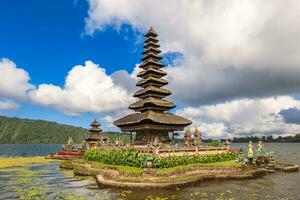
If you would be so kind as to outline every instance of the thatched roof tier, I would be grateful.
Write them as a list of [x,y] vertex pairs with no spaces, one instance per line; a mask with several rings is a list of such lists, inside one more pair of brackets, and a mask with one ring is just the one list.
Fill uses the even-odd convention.
[[148,37],[152,37],[150,36],[157,37],[158,36],[157,32],[156,32],[152,26],[151,26],[149,30],[146,32],[145,36]]
[[136,86],[140,86],[144,88],[148,86],[154,85],[157,86],[161,87],[168,84],[168,83],[165,79],[152,77],[149,77],[145,79],[141,79],[136,85]]
[[175,131],[179,131],[184,129],[184,127],[190,125],[192,122],[189,120],[171,113],[167,113],[155,112],[150,110],[145,112],[132,114],[122,118],[114,122],[115,125],[121,128],[122,131],[133,131],[147,129],[153,129]]
[[141,100],[138,101],[130,105],[129,108],[137,111],[150,110],[156,110],[165,111],[173,108],[177,106],[173,103],[167,100],[164,100],[151,97],[148,97],[148,98]]
[[89,130],[90,134],[84,139],[87,141],[92,141],[107,140],[108,138],[108,137],[102,134],[102,129],[100,127],[101,124],[95,119],[96,120],[92,121],[90,125],[92,127]]
[[88,130],[91,132],[102,132],[102,129],[98,127],[93,127]]
[[96,133],[92,133],[88,135],[85,139],[85,141],[97,141],[101,140],[105,141],[108,140],[108,137],[104,135]]
[[148,37],[147,39],[146,37],[145,44],[146,44],[150,42],[157,43],[160,41],[156,38],[154,37]]
[[156,54],[152,53],[147,53],[146,55],[145,53],[141,60],[144,61],[151,59],[152,59],[158,62],[162,59],[162,57]]
[[132,96],[141,98],[152,97],[156,97],[161,98],[171,95],[171,92],[169,90],[162,88],[152,86],[148,86],[150,87],[147,87],[143,89],[141,89],[134,94],[134,95]]
[[162,53],[160,52],[162,51],[152,46],[147,46],[149,47],[143,49],[145,50],[141,53],[144,54],[150,53],[157,54]]
[[95,125],[97,127],[101,125],[95,118],[91,123],[90,126],[94,127]]
[[158,78],[160,78],[166,75],[166,72],[163,71],[159,69],[149,68],[148,69],[144,69],[137,74],[138,77],[144,77],[150,74]]
[[144,68],[144,69],[152,67],[157,68],[162,68],[164,65],[161,63],[151,59],[149,60],[148,60],[139,65],[140,68]]
[[144,46],[145,49],[148,48],[152,47],[157,48],[161,47],[160,46],[158,43],[151,41],[150,41],[144,44]]
[[145,36],[146,38],[144,46],[144,50],[142,59],[143,63],[139,67],[143,69],[136,75],[142,79],[135,85],[142,87],[143,88],[136,92],[133,96],[141,99],[130,105],[129,108],[141,113],[132,114],[124,117],[114,122],[115,125],[119,127],[123,131],[136,132],[136,143],[151,142],[153,138],[157,138],[162,142],[166,142],[170,141],[168,138],[168,131],[177,131],[185,129],[183,128],[193,123],[189,120],[184,118],[170,113],[166,113],[166,111],[175,107],[175,104],[162,98],[164,98],[172,93],[168,90],[161,87],[169,83],[163,78],[166,74],[163,70],[164,65],[160,61],[161,59],[158,41],[157,34],[152,27],[151,27]]

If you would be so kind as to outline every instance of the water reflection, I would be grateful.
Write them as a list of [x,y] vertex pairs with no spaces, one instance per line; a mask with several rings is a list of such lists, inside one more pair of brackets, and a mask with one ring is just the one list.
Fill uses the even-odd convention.
[[[299,184],[300,186],[300,173],[276,173],[259,179],[239,181],[213,182],[208,182],[187,187],[167,189],[145,190],[139,190],[112,188],[98,186],[93,178],[89,177],[82,177],[74,176],[72,171],[60,170],[56,162],[45,165],[30,167],[23,171],[16,171],[0,172],[0,199],[19,199],[23,191],[33,186],[45,191],[47,199],[52,199],[59,193],[71,193],[74,197],[79,196],[84,197],[87,199],[130,199],[134,200],[143,199],[178,199],[182,200],[193,199],[219,199],[226,200],[241,199],[245,200],[266,199],[300,199]],[[292,143],[290,144],[267,144],[266,147],[267,152],[271,150],[276,152],[275,157],[283,162],[292,163],[300,165],[300,144]],[[234,144],[235,147],[245,147],[247,144]]]

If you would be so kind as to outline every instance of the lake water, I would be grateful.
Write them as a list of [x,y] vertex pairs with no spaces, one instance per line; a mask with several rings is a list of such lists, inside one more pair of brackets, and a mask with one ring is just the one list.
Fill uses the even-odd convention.
[[[26,177],[16,179],[20,176],[25,176],[17,173],[0,173],[0,199],[19,199],[21,194],[25,188],[29,188],[34,186],[45,190],[47,199],[53,199],[57,193],[69,193],[73,195],[79,195],[83,196],[87,199],[132,199],[132,200],[160,198],[185,200],[192,199],[209,199],[228,200],[239,199],[243,200],[268,199],[285,199],[300,200],[300,173],[275,173],[259,179],[238,181],[212,182],[208,182],[191,186],[168,189],[140,190],[122,189],[98,186],[93,178],[89,177],[81,177],[75,176],[69,171],[59,169],[57,161],[49,164],[38,166],[31,166],[29,170],[38,172],[31,176],[29,172]],[[27,156],[46,155],[54,152],[60,149],[60,145],[0,145],[0,157],[15,156]],[[273,143],[271,144],[266,144],[266,150],[276,152],[275,158],[286,163],[291,163],[300,165],[300,143]],[[246,144],[233,144],[237,148],[241,147],[245,148]]]

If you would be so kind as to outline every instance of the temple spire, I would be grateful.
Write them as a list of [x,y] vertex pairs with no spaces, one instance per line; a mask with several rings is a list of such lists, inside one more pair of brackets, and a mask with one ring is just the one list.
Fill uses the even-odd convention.
[[146,144],[154,140],[166,143],[170,142],[169,133],[170,132],[183,130],[185,126],[189,126],[192,122],[189,120],[171,113],[167,113],[167,111],[175,107],[175,104],[165,99],[165,97],[171,95],[171,91],[163,87],[169,83],[164,78],[167,74],[163,69],[162,59],[158,36],[157,32],[151,26],[150,29],[145,33],[144,50],[142,53],[142,64],[138,65],[142,69],[137,75],[140,79],[136,85],[141,88],[141,89],[134,93],[134,97],[138,98],[138,101],[130,105],[129,108],[135,111],[136,113],[126,116],[114,122],[116,126],[120,127],[122,131],[129,132],[136,132],[135,144]]
[[144,112],[148,110],[152,110],[158,112],[163,112],[175,107],[175,104],[164,99],[167,96],[171,95],[171,92],[163,87],[169,83],[163,78],[166,74],[162,69],[165,66],[161,63],[162,57],[160,56],[159,43],[158,36],[152,25],[145,35],[144,51],[141,53],[143,54],[142,59],[143,63],[139,66],[142,70],[136,75],[141,78],[141,79],[136,85],[142,88],[135,93],[134,96],[140,99],[140,100],[130,105],[129,108],[137,111]]

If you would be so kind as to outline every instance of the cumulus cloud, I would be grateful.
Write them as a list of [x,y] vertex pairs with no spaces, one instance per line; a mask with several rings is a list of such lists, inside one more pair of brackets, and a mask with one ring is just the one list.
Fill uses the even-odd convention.
[[11,110],[15,109],[19,107],[18,104],[17,105],[14,101],[5,99],[6,100],[0,100],[0,110]]
[[174,97],[188,104],[196,105],[220,102],[237,98],[262,97],[292,94],[300,91],[300,55],[300,27],[297,22],[300,17],[300,1],[292,0],[287,3],[283,0],[273,1],[247,0],[203,1],[194,1],[182,0],[175,3],[171,0],[160,1],[146,0],[142,3],[137,0],[122,0],[118,1],[102,0],[89,0],[89,15],[86,21],[86,34],[93,34],[98,30],[102,31],[108,26],[113,26],[119,29],[124,24],[129,24],[136,30],[144,32],[150,25],[154,25],[160,36],[162,47],[165,52],[174,51],[182,53],[183,57],[179,65],[168,67],[170,86],[174,93]]
[[29,83],[30,79],[30,77],[28,73],[23,69],[22,68],[18,68],[14,62],[8,59],[2,58],[0,61],[0,77],[1,75],[0,82],[0,97],[4,98],[21,99],[26,99],[27,97],[27,93],[29,90],[34,89],[33,85]]
[[273,97],[257,99],[243,99],[230,101],[213,105],[208,105],[196,107],[187,107],[177,111],[177,114],[182,115],[193,120],[195,126],[200,126],[206,137],[232,137],[250,135],[263,135],[265,134],[270,135],[291,134],[300,133],[300,124],[293,124],[285,123],[284,117],[281,112],[288,109],[300,109],[300,101],[289,96],[280,96],[278,97]]
[[64,111],[66,114],[73,115],[77,115],[84,112],[91,112],[95,113],[104,112],[110,112],[125,108],[132,102],[132,98],[125,89],[113,83],[112,77],[106,74],[104,69],[91,61],[86,61],[84,66],[78,65],[72,68],[66,78],[64,87],[62,88],[58,86],[50,84],[40,84],[37,89],[29,92],[29,94],[33,102],[45,106],[51,106]]

